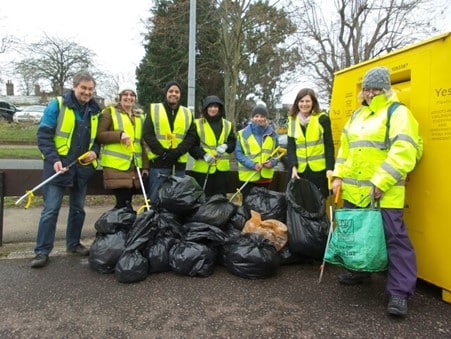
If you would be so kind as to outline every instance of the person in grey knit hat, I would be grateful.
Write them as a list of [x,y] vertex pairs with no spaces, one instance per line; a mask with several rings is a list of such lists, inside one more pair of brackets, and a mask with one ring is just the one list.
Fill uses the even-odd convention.
[[384,89],[389,90],[391,87],[389,72],[388,68],[381,66],[383,67],[376,67],[368,71],[365,75],[362,82],[362,87],[365,91],[365,89]]
[[278,146],[278,137],[273,127],[268,121],[268,110],[265,104],[257,103],[251,111],[251,123],[237,133],[237,141],[235,149],[235,157],[237,161],[239,181],[240,181],[242,198],[245,199],[253,187],[259,187],[268,188],[274,176],[274,168],[277,164],[276,156],[270,156]]
[[[407,313],[407,299],[415,292],[417,276],[416,256],[403,219],[403,210],[405,202],[405,185],[407,174],[415,168],[420,138],[418,123],[412,113],[405,105],[401,105],[395,92],[391,89],[389,70],[385,67],[376,67],[367,71],[363,78],[361,96],[363,102],[354,112],[344,126],[333,174],[334,179],[332,187],[335,194],[340,189],[345,208],[367,208],[373,199],[378,202],[382,216],[388,259],[386,289],[388,296],[387,313],[393,316],[405,317]],[[372,273],[360,270],[358,271],[351,270],[339,276],[339,282],[344,285],[355,285],[369,282]]]

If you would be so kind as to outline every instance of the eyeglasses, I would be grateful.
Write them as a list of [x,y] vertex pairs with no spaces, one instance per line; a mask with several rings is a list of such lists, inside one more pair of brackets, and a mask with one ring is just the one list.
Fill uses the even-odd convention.
[[375,88],[366,88],[368,89],[363,89],[364,94],[373,94],[374,96],[383,93],[383,89]]

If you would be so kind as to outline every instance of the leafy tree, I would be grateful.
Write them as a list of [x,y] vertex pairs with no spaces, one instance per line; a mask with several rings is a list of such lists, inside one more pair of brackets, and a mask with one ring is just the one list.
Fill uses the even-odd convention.
[[[138,82],[137,90],[140,103],[143,107],[147,107],[150,102],[160,102],[163,98],[162,89],[165,83],[171,80],[177,80],[183,88],[187,88],[188,58],[189,12],[189,0],[164,0],[156,2],[155,7],[151,10],[152,16],[146,24],[149,32],[146,36],[145,55],[136,71]],[[196,65],[196,102],[200,102],[202,96],[214,93],[221,96],[222,88],[222,77],[218,63],[218,49],[216,41],[217,32],[214,11],[209,0],[199,0],[197,4],[197,24]],[[186,102],[188,92],[182,90],[182,102]]]
[[15,64],[16,72],[21,75],[25,83],[25,88],[29,89],[30,84],[40,81],[47,81],[51,87],[54,94],[58,95],[62,94],[65,85],[68,80],[72,78],[74,74],[81,70],[86,70],[93,66],[93,59],[95,55],[91,50],[76,43],[71,40],[52,37],[45,34],[43,38],[38,42],[23,46],[23,51],[24,58]]
[[295,9],[294,13],[302,13],[302,15],[292,15],[298,27],[297,37],[299,42],[301,58],[300,66],[304,75],[308,75],[309,80],[317,84],[323,97],[328,100],[332,91],[334,73],[339,70],[400,48],[429,36],[436,31],[431,23],[439,10],[445,8],[445,3],[428,0],[334,0],[334,9],[329,8],[332,1],[301,0],[294,2]]
[[[267,103],[273,107],[280,97],[283,87],[281,83],[283,74],[294,69],[298,55],[295,49],[281,46],[285,43],[286,38],[295,31],[294,25],[287,17],[286,12],[274,4],[270,5],[268,1],[233,0],[197,1],[196,72],[196,102],[200,104],[200,99],[206,95],[215,94],[224,98],[227,118],[233,121],[238,121],[239,113],[248,111],[245,98],[250,94],[258,92]],[[187,78],[188,50],[189,0],[164,0],[158,2],[148,23],[149,32],[147,36],[146,54],[137,70],[139,100],[141,104],[162,100],[161,89],[165,82],[175,78],[185,87]],[[182,92],[182,100],[186,100],[186,93]]]

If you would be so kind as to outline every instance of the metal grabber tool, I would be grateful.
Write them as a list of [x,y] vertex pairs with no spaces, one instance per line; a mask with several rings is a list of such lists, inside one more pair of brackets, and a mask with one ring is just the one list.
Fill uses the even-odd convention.
[[[276,147],[271,154],[269,159],[268,160],[272,159],[277,160],[279,159],[286,154],[287,150],[288,149],[283,148],[280,146]],[[229,202],[232,202],[237,195],[241,193],[241,191],[251,180],[258,172],[259,171],[254,171],[254,172],[249,178],[246,182],[243,183],[241,187],[239,187],[229,200]],[[277,154],[279,154],[275,157],[273,157]]]
[[94,161],[84,162],[81,161],[88,156],[90,152],[91,151],[88,151],[80,156],[75,160],[70,163],[65,167],[48,178],[30,190],[26,191],[26,193],[19,198],[15,203],[17,205],[23,200],[27,197],[27,203],[24,208],[28,208],[31,205],[32,199],[34,196],[33,192],[37,191],[39,189],[60,175],[64,173],[71,167],[77,163],[77,162],[85,166],[90,164]]
[[[333,225],[335,220],[334,215],[334,207],[332,206],[336,206],[339,198],[341,187],[340,185],[337,189],[337,191],[334,199],[331,199],[329,208],[330,220],[330,224],[329,231],[327,239],[322,263],[320,267],[320,273],[319,277],[318,284],[321,283],[324,270],[325,266],[325,256],[328,249],[330,240],[333,232]],[[332,198],[333,196],[332,185],[331,180],[331,176],[329,176],[328,179],[328,183],[329,193]]]
[[150,207],[146,192],[142,177],[141,171],[138,164],[138,159],[135,150],[133,141],[132,143],[131,141],[130,145],[133,155],[134,163],[137,171],[140,184],[141,188],[145,203],[145,208],[146,206],[147,211],[150,211]]

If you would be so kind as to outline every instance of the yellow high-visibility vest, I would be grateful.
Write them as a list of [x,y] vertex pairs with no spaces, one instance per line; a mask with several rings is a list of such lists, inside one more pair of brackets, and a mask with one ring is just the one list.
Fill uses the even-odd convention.
[[[275,142],[271,136],[267,136],[264,140],[262,146],[260,146],[254,135],[250,134],[247,139],[244,137],[243,130],[240,130],[237,135],[242,148],[244,154],[253,161],[261,164],[270,159],[271,155],[275,148]],[[250,169],[238,162],[238,170],[239,180],[244,182],[249,180],[253,182],[260,180],[261,178],[268,179],[272,179],[274,174],[274,168],[269,168],[263,167],[258,173],[254,175],[255,171],[254,169]]]
[[142,169],[142,148],[141,144],[142,132],[142,128],[143,116],[135,116],[135,126],[132,122],[127,113],[118,111],[113,106],[109,107],[111,114],[114,131],[124,131],[129,136],[133,143],[135,153],[132,152],[132,147],[127,147],[119,142],[110,144],[105,144],[102,146],[100,163],[101,163],[102,167],[107,167],[125,171],[129,169],[133,161],[133,156],[136,156],[137,164]]
[[[188,108],[181,106],[175,114],[174,128],[171,132],[170,124],[163,103],[150,104],[150,115],[154,128],[156,137],[163,148],[167,149],[176,148],[184,139],[193,120],[193,116],[191,112]],[[185,153],[178,158],[178,162],[182,163],[186,163],[188,159],[188,153]],[[150,150],[149,149],[148,154],[149,161],[159,157]]]
[[[57,97],[58,104],[60,112],[59,112],[57,120],[57,124],[55,132],[54,141],[58,154],[61,155],[66,156],[69,152],[75,126],[76,118],[75,113],[72,108],[68,107],[64,105],[62,97]],[[95,141],[96,136],[97,132],[98,120],[98,115],[91,115],[90,126],[90,133],[89,150],[91,149]],[[92,164],[96,169],[97,166],[97,161],[93,161]]]
[[[216,148],[219,144],[225,144],[232,130],[232,124],[229,120],[222,119],[222,131],[217,142],[216,137],[214,132],[207,120],[204,118],[195,119],[195,124],[198,136],[199,136],[201,145],[205,151],[213,156],[216,156]],[[211,166],[203,159],[195,159],[194,161],[192,170],[195,172],[204,173],[214,173],[217,169],[221,171],[230,171],[230,157],[228,153],[224,153],[221,157],[214,162]]]
[[326,169],[325,151],[324,142],[324,130],[319,121],[319,117],[326,114],[324,113],[313,115],[310,116],[310,120],[306,128],[306,134],[303,133],[298,115],[295,117],[289,116],[288,123],[287,136],[295,138],[297,163],[297,169],[299,173],[304,172],[308,164],[313,171],[321,171]]

